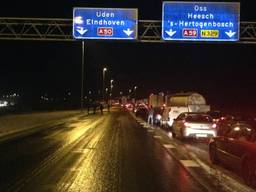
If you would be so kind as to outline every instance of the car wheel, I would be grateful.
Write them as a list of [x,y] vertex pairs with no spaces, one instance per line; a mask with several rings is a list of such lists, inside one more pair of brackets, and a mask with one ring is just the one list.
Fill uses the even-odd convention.
[[177,138],[177,135],[175,131],[173,126],[168,126],[168,127],[170,130],[172,134],[173,139],[174,138]]
[[181,141],[185,141],[184,132],[183,134],[183,129],[180,129],[179,138]]
[[253,168],[250,164],[249,160],[247,160],[245,159],[242,165],[242,169],[241,174],[242,172],[242,177],[245,183],[250,186],[255,182],[253,182],[254,178],[254,173],[255,169],[253,169]]
[[219,164],[219,160],[217,156],[216,149],[216,147],[213,143],[209,145],[209,153],[210,161],[214,164]]

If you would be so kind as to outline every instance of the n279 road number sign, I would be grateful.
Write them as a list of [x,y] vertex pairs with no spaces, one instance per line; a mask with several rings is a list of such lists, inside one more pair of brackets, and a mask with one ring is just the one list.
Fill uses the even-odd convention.
[[129,9],[107,8],[74,8],[73,13],[73,37],[76,39],[123,39],[132,40],[137,38],[138,13],[137,9]]

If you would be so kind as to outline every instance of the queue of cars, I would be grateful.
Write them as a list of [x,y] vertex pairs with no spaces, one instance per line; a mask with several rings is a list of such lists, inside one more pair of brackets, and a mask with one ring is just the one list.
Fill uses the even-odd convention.
[[[141,117],[143,119],[147,121],[147,119],[149,114],[150,108],[146,105],[143,104],[136,106],[134,110],[135,114],[137,117]],[[163,109],[161,108],[157,108],[157,107],[152,110],[154,110],[153,117],[153,124],[155,124],[161,126],[162,124],[162,119]]]
[[[173,137],[184,138],[192,137],[196,138],[201,137],[213,137],[217,135],[217,125],[214,121],[212,117],[206,113],[201,113],[182,112],[177,118],[173,120],[173,124],[172,125],[171,130]],[[139,105],[135,107],[134,111],[136,116],[140,117],[146,121],[148,117],[150,108],[146,105]],[[153,116],[153,123],[157,125],[162,126],[162,117],[164,112],[164,108],[156,107],[152,110],[154,111]]]
[[[193,137],[194,138],[210,138],[209,145],[209,155],[210,161],[214,164],[222,164],[231,168],[239,173],[247,185],[256,187],[256,119],[248,118],[245,121],[241,116],[237,117],[230,115],[223,115],[218,111],[215,112],[197,113],[186,112],[182,113],[174,120],[171,128],[172,136],[181,139]],[[135,114],[145,120],[147,120],[149,110],[147,105],[136,107]],[[161,125],[161,109],[155,110],[154,123]]]
[[243,179],[247,185],[251,186],[256,187],[256,118],[246,118],[241,116],[225,115],[218,115],[210,116],[209,113],[181,113],[174,121],[172,128],[172,134],[174,137],[183,138],[192,137],[196,138],[201,137],[210,137],[209,146],[209,158],[213,164],[221,164],[226,166],[237,172]]

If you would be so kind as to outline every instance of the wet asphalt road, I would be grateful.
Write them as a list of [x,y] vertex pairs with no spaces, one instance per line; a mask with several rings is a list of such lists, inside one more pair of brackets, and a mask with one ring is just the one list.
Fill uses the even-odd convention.
[[101,115],[80,116],[66,120],[48,127],[44,130],[25,137],[0,143],[0,168],[1,172],[0,179],[0,191],[77,191],[104,192],[163,192],[167,191],[176,192],[189,192],[193,191],[200,192],[206,190],[189,175],[179,162],[174,159],[163,147],[160,143],[153,139],[146,130],[141,128],[127,112],[117,109],[117,110]]

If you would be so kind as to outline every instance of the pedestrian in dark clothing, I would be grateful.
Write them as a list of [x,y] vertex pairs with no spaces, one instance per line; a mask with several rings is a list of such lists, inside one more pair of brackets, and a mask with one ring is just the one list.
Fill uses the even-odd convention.
[[152,106],[150,106],[148,114],[148,124],[152,124],[153,126],[153,120],[154,122],[153,118],[154,114],[154,110]]
[[100,109],[102,115],[103,113],[103,106],[104,105],[100,104]]
[[90,112],[90,104],[88,104],[87,109],[88,115]]
[[108,111],[109,113],[110,111],[110,104],[107,105]]

